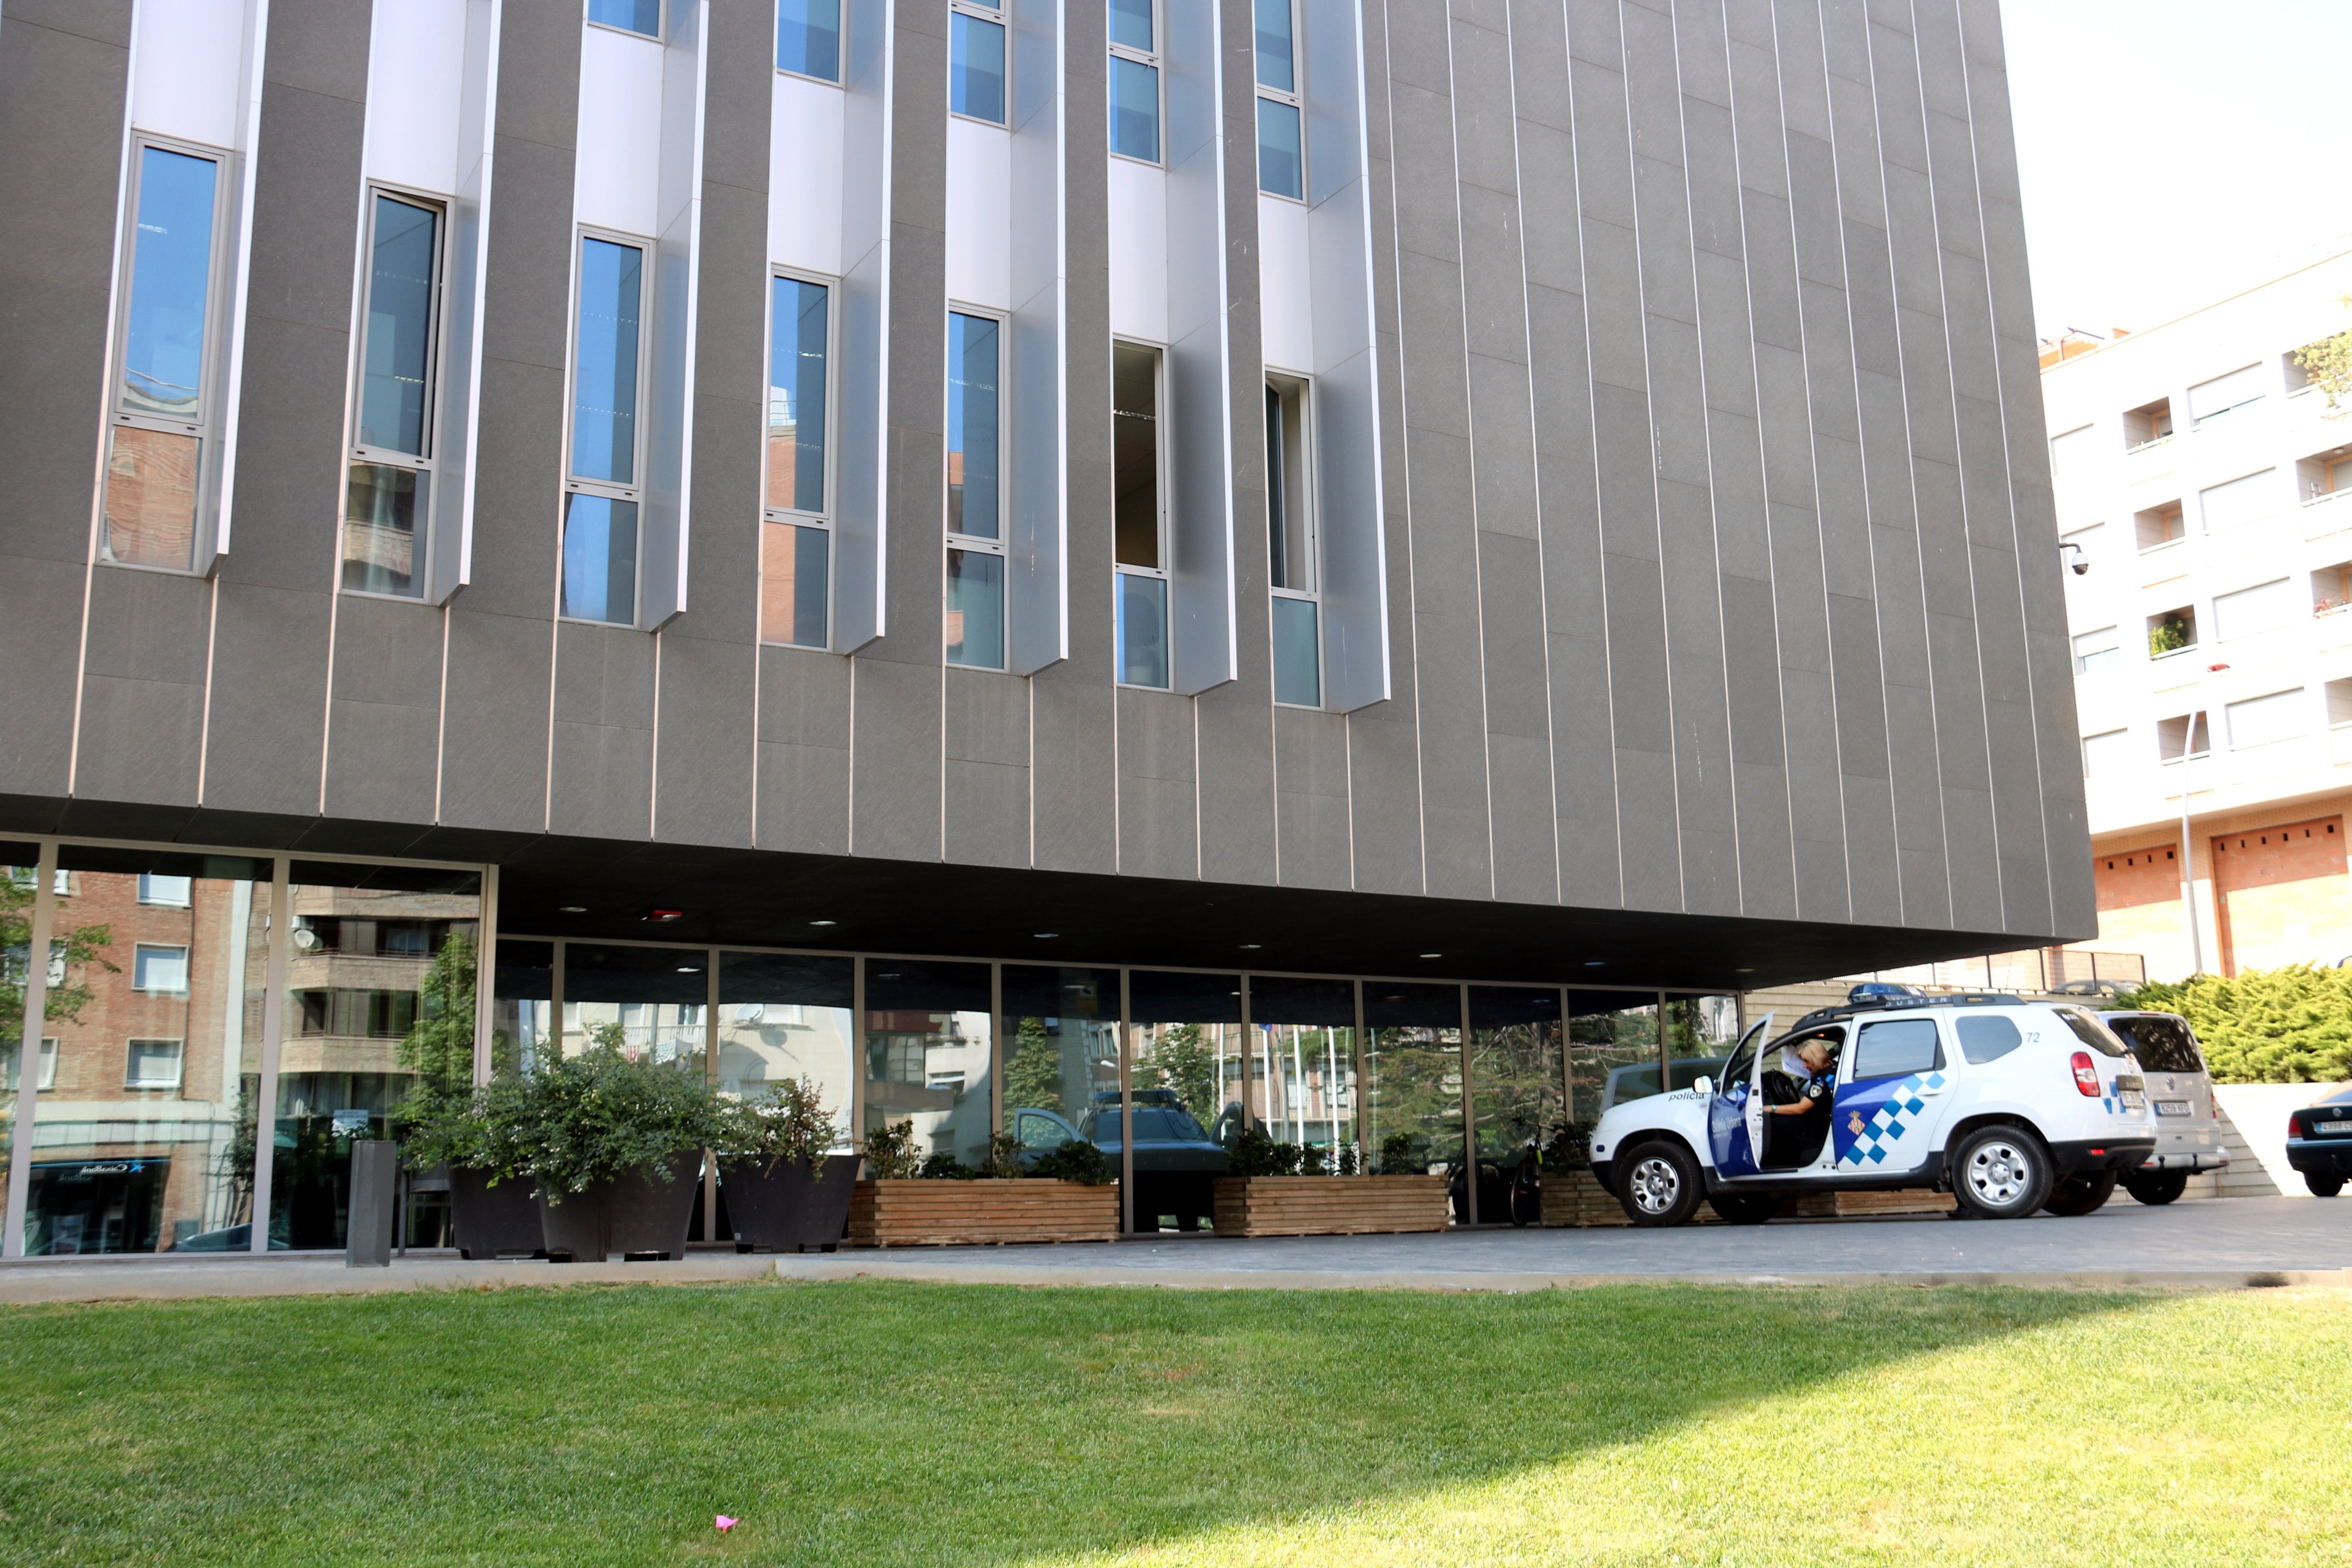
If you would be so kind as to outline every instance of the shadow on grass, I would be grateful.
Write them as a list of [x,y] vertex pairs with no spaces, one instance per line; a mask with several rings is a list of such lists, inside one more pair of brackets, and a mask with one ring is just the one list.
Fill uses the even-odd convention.
[[[0,1312],[0,1562],[663,1563],[704,1558],[770,1563],[983,1563],[1134,1546],[1505,1475],[1875,1368],[2141,1302],[2140,1297],[2066,1292],[1634,1286],[1525,1296],[1036,1289],[861,1283],[552,1289],[24,1309]],[[745,1521],[723,1542],[710,1528],[719,1511]]]

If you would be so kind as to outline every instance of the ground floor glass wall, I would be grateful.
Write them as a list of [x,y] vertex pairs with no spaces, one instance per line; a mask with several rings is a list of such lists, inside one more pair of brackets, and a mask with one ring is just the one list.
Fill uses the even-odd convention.
[[868,961],[866,978],[864,1119],[866,1134],[902,1122],[912,1122],[914,1151],[922,1157],[947,1156],[976,1170],[986,1166],[992,1131],[992,977],[990,964],[913,960]]
[[[1213,1227],[1214,1181],[1227,1170],[1229,1147],[1238,1130],[1239,1113],[1226,1115],[1230,1085],[1239,1085],[1244,1047],[1242,978],[1237,974],[1134,970],[1129,974],[1129,1072],[1131,1099],[1132,1150],[1123,1165],[1135,1183],[1128,1206],[1130,1228],[1194,1230]],[[1108,1139],[1097,1138],[1109,1154],[1120,1135],[1114,1104]]]

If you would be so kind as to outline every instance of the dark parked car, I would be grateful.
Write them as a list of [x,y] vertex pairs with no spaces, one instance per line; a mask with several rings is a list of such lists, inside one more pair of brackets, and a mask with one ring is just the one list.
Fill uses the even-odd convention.
[[[1163,1089],[1135,1090],[1135,1225],[1140,1230],[1158,1229],[1162,1216],[1173,1217],[1178,1230],[1193,1231],[1213,1214],[1213,1180],[1228,1169],[1227,1152],[1199,1122],[1172,1092]],[[1123,1139],[1116,1091],[1105,1091],[1075,1125],[1055,1111],[1034,1108],[1017,1108],[1009,1115],[1014,1138],[1022,1143],[1024,1166],[1070,1139],[1095,1144],[1116,1168],[1121,1160]]]
[[2303,1174],[2308,1190],[2315,1196],[2336,1196],[2352,1175],[2352,1087],[2347,1087],[2290,1114],[2286,1152],[2290,1165]]

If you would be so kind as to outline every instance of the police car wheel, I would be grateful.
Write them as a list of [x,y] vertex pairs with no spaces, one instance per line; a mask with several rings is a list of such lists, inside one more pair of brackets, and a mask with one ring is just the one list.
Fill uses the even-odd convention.
[[2048,1213],[2063,1217],[2078,1217],[2095,1212],[2107,1202],[2117,1184],[2116,1173],[2107,1172],[2077,1172],[2061,1178],[2054,1184],[2044,1207]]
[[2054,1178],[2048,1154],[2033,1135],[2008,1126],[1990,1126],[1970,1133],[1955,1152],[1952,1167],[1954,1193],[1963,1206],[1985,1218],[2022,1218],[2033,1215],[2048,1202]]
[[2187,1172],[2173,1172],[2158,1174],[2123,1177],[2120,1184],[2136,1201],[2143,1205],[2159,1206],[2177,1201],[2185,1192],[2189,1177]]
[[2315,1197],[2332,1197],[2338,1194],[2346,1184],[2346,1178],[2339,1174],[2307,1172],[2304,1175],[2307,1190]]
[[1659,1227],[1683,1225],[1691,1217],[1703,1195],[1703,1184],[1696,1162],[1687,1151],[1672,1142],[1657,1142],[1640,1146],[1617,1161],[1621,1205],[1635,1226]]

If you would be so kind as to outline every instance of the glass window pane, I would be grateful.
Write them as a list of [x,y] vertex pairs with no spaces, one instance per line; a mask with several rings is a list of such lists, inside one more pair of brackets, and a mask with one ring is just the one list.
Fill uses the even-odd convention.
[[1108,0],[1109,42],[1114,45],[1149,53],[1154,51],[1153,0]]
[[1286,381],[1282,385],[1267,384],[1265,402],[1271,586],[1312,593],[1317,585],[1311,527],[1305,423],[1307,395],[1305,384]]
[[631,1059],[673,1064],[698,1078],[704,1071],[709,953],[698,948],[608,945],[568,943],[564,956],[562,1051],[568,1058],[595,1047],[613,1046]]
[[771,1085],[789,1079],[811,1080],[835,1121],[837,1148],[850,1148],[853,1076],[853,959],[729,952],[720,955],[718,1082],[722,1090],[757,1100]]
[[218,164],[213,161],[148,146],[141,151],[138,205],[127,316],[122,408],[194,421],[201,416]]
[[1257,83],[1286,92],[1296,90],[1291,0],[1255,0],[1255,22]]
[[1610,1105],[1661,1093],[1659,1026],[1654,1004],[1627,1006],[1627,993],[1570,992],[1568,1037],[1572,1119],[1589,1130]]
[[1166,595],[1168,585],[1163,579],[1124,573],[1117,574],[1116,631],[1119,652],[1119,680],[1126,684],[1165,689],[1170,684]]
[[1297,106],[1263,98],[1257,100],[1260,188],[1265,192],[1294,198],[1303,197],[1300,110]]
[[1109,148],[1115,153],[1153,163],[1159,162],[1159,72],[1157,68],[1113,55],[1109,61]]
[[503,939],[497,942],[491,1014],[490,1068],[493,1076],[502,1077],[534,1068],[551,1051],[554,1034],[551,1011],[553,974],[553,943],[546,942]]
[[635,503],[585,493],[570,496],[564,529],[562,614],[568,617],[627,624],[634,622],[637,510]]
[[[1459,996],[1454,987],[1441,987],[1452,1006],[1452,1024],[1373,1026],[1376,986],[1366,985],[1367,1029],[1361,1070],[1366,1154],[1376,1174],[1435,1173],[1459,1177],[1464,1150]],[[1467,1221],[1463,1195],[1456,1192],[1451,1205],[1455,1224]]]
[[[1013,1037],[1007,1042],[1003,1129],[1021,1144],[1024,1163],[1057,1150],[1063,1142],[1090,1140],[1095,1108],[1107,1100],[1115,1111],[1118,1090],[1118,1031],[1120,1011],[1119,976],[1118,970],[1007,965],[1001,973],[1003,1024]],[[1108,1153],[1117,1160],[1116,1141]]]
[[1510,1208],[1511,1183],[1518,1166],[1538,1152],[1566,1118],[1560,994],[1557,990],[1472,986],[1470,993],[1472,1031],[1469,1038],[1474,1125],[1478,1163],[1478,1217],[1482,1224],[1513,1218]]
[[988,965],[870,958],[866,963],[865,1133],[911,1120],[917,1153],[947,1154],[977,1170],[985,1164],[991,1133],[992,1002]]
[[[247,1249],[256,1147],[252,1098],[257,1086],[268,939],[268,887],[245,860],[208,865],[203,857],[98,854],[67,846],[61,860],[74,868],[71,896],[58,900],[55,932],[61,944],[44,1024],[24,1243],[27,1256]],[[184,902],[141,900],[142,879],[184,885]],[[173,984],[140,984],[156,980],[159,962],[173,969]],[[21,1025],[21,1007],[8,1020],[11,1045]]]
[[1003,668],[1003,557],[989,552],[951,549],[947,552],[947,588],[944,637],[947,663],[992,669]]
[[953,112],[1000,124],[1005,121],[1005,34],[1003,26],[958,12],[951,18],[950,106]]
[[362,445],[425,456],[433,338],[433,310],[439,214],[432,210],[381,195],[374,199],[363,356],[359,439]]
[[772,285],[767,506],[822,513],[825,510],[829,288],[781,277]]
[[827,81],[838,81],[840,73],[840,0],[778,0],[776,67]]
[[199,437],[119,425],[114,430],[108,468],[105,500],[105,559],[121,563],[187,569],[192,567],[202,448]]
[[829,536],[824,529],[769,521],[762,529],[761,636],[763,641],[814,647],[825,647],[827,627]]
[[1313,1158],[1305,1173],[1338,1174],[1342,1162],[1360,1173],[1363,1168],[1356,1142],[1356,1080],[1353,985],[1346,981],[1252,977],[1250,997],[1253,1057],[1247,1074],[1249,1110],[1272,1140],[1298,1145]]
[[1272,601],[1272,637],[1276,701],[1314,708],[1320,705],[1318,606],[1315,601],[1276,595]]
[[578,477],[623,483],[634,482],[643,253],[639,248],[594,238],[582,239],[572,436],[572,472]]
[[344,529],[341,584],[345,589],[413,596],[422,594],[421,559],[417,552],[416,519],[427,496],[428,476],[415,470],[386,465],[353,464],[350,471]]
[[660,0],[589,0],[588,20],[657,37],[660,31]]
[[1115,558],[1118,564],[1160,568],[1160,505],[1158,479],[1159,436],[1157,426],[1159,350],[1116,342],[1112,348],[1115,508]]
[[1690,1088],[1701,1075],[1721,1079],[1725,1064],[1741,1035],[1737,996],[1726,994],[1672,998],[1666,1003],[1663,1028],[1668,1058],[1668,1090]]
[[948,531],[992,540],[1000,538],[1000,330],[996,320],[950,312],[949,353]]

